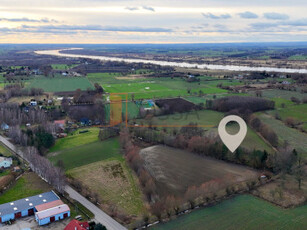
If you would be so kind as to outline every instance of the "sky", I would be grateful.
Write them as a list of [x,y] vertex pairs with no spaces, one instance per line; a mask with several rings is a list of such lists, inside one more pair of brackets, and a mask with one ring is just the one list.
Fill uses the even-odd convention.
[[93,43],[97,44],[110,43],[217,43],[240,42],[278,42],[307,41],[307,0],[301,0],[176,0],[67,0],[0,0],[0,43]]

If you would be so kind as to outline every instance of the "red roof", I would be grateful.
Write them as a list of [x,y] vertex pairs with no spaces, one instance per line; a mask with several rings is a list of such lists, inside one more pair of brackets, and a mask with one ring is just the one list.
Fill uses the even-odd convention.
[[66,121],[64,120],[56,120],[55,119],[54,124],[58,124],[65,125]]
[[64,204],[61,200],[57,200],[50,202],[41,204],[36,206],[35,207],[38,212],[48,209]]
[[73,220],[63,229],[66,230],[87,230],[89,229],[89,225],[88,222],[81,222],[77,220],[73,219],[75,220]]

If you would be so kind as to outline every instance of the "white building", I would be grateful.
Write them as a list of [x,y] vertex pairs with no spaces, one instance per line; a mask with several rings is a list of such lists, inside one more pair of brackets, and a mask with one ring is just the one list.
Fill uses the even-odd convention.
[[12,163],[12,158],[0,157],[0,168],[3,168],[1,167],[5,168],[9,168],[11,166],[13,162]]

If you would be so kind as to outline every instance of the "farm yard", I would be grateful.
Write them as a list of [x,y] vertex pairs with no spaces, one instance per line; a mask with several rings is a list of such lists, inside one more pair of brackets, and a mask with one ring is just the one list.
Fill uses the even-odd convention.
[[194,211],[187,215],[184,215],[176,219],[165,224],[161,224],[153,227],[150,229],[157,230],[168,230],[175,229],[180,230],[191,229],[195,230],[212,229],[218,230],[231,229],[261,229],[265,230],[278,229],[292,230],[293,229],[304,229],[307,224],[307,218],[306,214],[307,210],[307,205],[291,209],[283,209],[265,201],[250,195],[240,195],[225,201],[212,207],[205,208]]
[[146,169],[156,180],[158,193],[161,197],[171,194],[182,196],[190,186],[199,186],[206,182],[214,180],[220,180],[224,187],[227,187],[228,183],[233,184],[258,178],[258,172],[249,168],[221,161],[208,157],[203,157],[186,151],[160,145],[156,146],[152,146],[141,150],[140,154],[145,162],[144,164]]

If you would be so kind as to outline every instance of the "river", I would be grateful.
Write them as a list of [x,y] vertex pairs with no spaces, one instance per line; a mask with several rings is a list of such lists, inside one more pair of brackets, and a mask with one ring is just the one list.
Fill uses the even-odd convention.
[[[97,59],[103,61],[115,61],[120,62],[122,61],[128,63],[142,63],[159,65],[164,66],[180,67],[191,68],[205,69],[218,70],[243,71],[258,71],[256,72],[263,71],[270,72],[291,73],[307,73],[307,69],[295,69],[287,68],[265,67],[252,67],[248,66],[226,65],[200,64],[196,64],[184,62],[172,62],[166,61],[148,60],[142,59],[122,58],[114,57],[100,56],[88,55],[74,54],[70,54],[60,53],[60,51],[69,50],[73,49],[62,49],[60,50],[43,50],[35,51],[36,54],[45,55],[51,55],[65,57],[78,58],[82,58]],[[82,49],[80,48],[72,48],[75,49]]]

